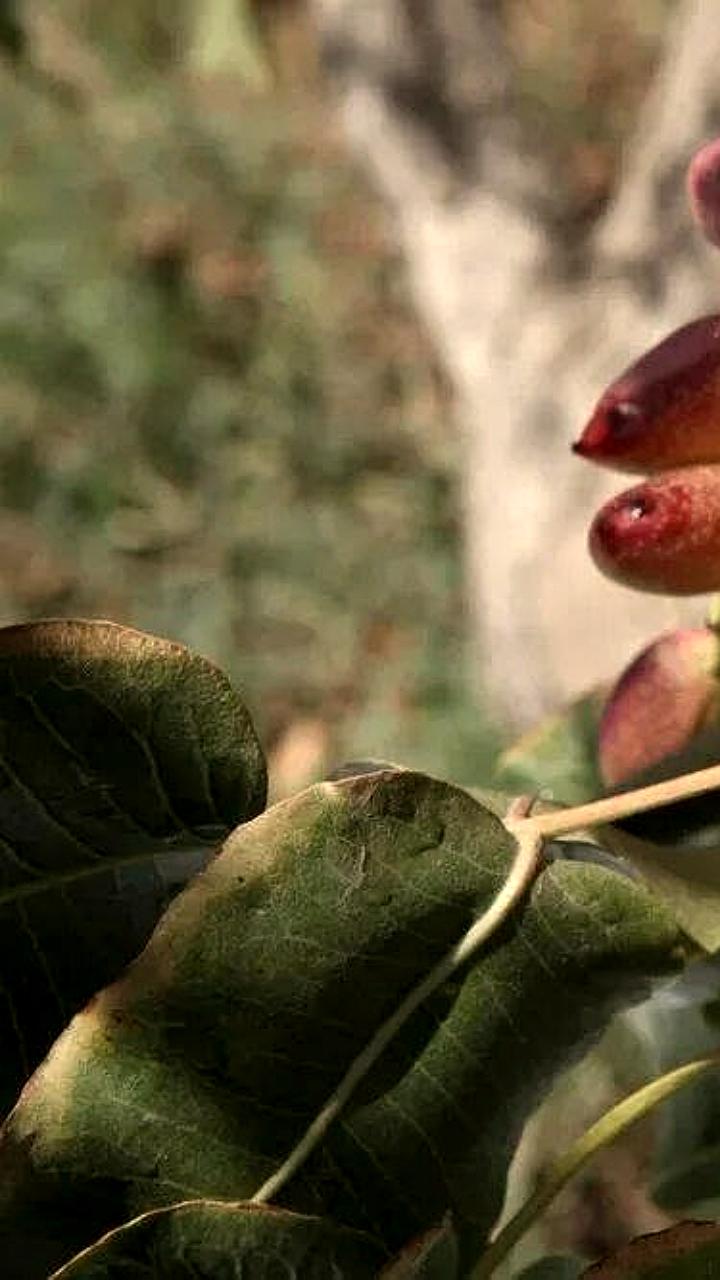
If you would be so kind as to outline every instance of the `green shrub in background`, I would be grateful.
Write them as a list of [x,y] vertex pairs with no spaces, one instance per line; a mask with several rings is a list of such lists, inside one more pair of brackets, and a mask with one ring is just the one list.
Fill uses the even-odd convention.
[[[195,6],[169,13],[68,3],[28,28],[27,62],[0,67],[3,183],[0,198],[0,612],[7,619],[65,613],[113,616],[195,644],[253,690],[265,739],[277,744],[295,723],[306,727],[311,769],[330,756],[355,754],[382,739],[389,754],[474,779],[495,739],[470,702],[465,665],[455,440],[443,388],[404,297],[398,264],[384,243],[377,213],[330,135],[321,105],[308,93],[248,92],[226,64],[212,70],[212,29],[200,30]],[[240,27],[223,54],[248,69]]]

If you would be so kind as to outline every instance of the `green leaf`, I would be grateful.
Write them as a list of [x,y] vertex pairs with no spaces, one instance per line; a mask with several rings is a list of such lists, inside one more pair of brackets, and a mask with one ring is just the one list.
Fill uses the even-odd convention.
[[284,1280],[326,1280],[333,1276],[347,1280],[375,1280],[384,1253],[369,1236],[335,1227],[327,1221],[261,1206],[195,1200],[148,1213],[111,1232],[54,1273],[50,1280],[135,1280],[224,1280],[233,1275],[251,1280],[275,1276]]
[[594,690],[573,702],[562,712],[543,721],[500,756],[493,785],[507,791],[538,793],[545,799],[568,805],[578,804],[596,797],[603,792],[597,762],[597,731],[605,696],[604,690]]
[[115,978],[143,947],[166,903],[232,828],[263,809],[266,768],[247,712],[221,672],[182,646],[109,623],[62,620],[0,629],[0,1038],[0,1108],[7,1110],[25,1079],[72,1016],[94,992]]
[[720,948],[720,850],[698,850],[678,846],[669,848],[638,839],[616,826],[599,829],[596,836],[611,852],[624,858],[637,869],[645,882],[668,906],[685,932],[704,950],[712,953]]
[[[639,872],[651,889],[666,901],[686,933],[706,951],[713,952],[720,948],[720,795],[717,789],[637,815],[596,831],[596,838],[613,852],[627,859]],[[716,728],[698,735],[684,750],[633,776],[618,793],[656,783],[717,764],[720,757],[720,736]]]
[[612,1256],[596,1264],[582,1274],[588,1280],[695,1280],[720,1274],[720,1224],[712,1222],[683,1222],[663,1231],[638,1238]]
[[[658,1115],[652,1158],[651,1185],[653,1200],[679,1216],[692,1217],[716,1216],[715,1212],[697,1212],[695,1205],[717,1197],[720,1190],[720,1071],[697,1081],[671,1098]],[[716,1050],[720,1039],[717,1028],[705,1017],[702,1005],[690,1004],[683,1006],[657,1001],[648,1007],[646,1015],[647,1032],[652,1042],[653,1054],[662,1070],[676,1066],[684,1058],[709,1054]],[[711,971],[712,962],[707,961],[701,968]],[[688,970],[688,983],[693,970]]]
[[523,1236],[539,1219],[561,1190],[597,1153],[665,1101],[703,1076],[718,1069],[720,1058],[716,1055],[684,1064],[641,1087],[612,1107],[547,1168],[541,1182],[533,1193],[499,1232],[473,1272],[471,1280],[488,1280]]
[[[105,1230],[143,1210],[184,1197],[247,1199],[283,1160],[380,1023],[462,935],[505,880],[516,846],[501,823],[463,791],[411,772],[392,771],[321,784],[272,809],[231,836],[220,856],[173,902],[139,961],[71,1023],[25,1091],[0,1134],[0,1257],[25,1259],[24,1280],[44,1274],[27,1262],[40,1250],[55,1250],[58,1263]],[[556,863],[544,870],[528,902],[493,940],[475,965],[436,993],[410,1020],[362,1085],[349,1109],[282,1195],[284,1206],[373,1233],[392,1255],[452,1212],[461,1236],[461,1266],[479,1250],[502,1204],[507,1167],[525,1119],[552,1077],[595,1039],[614,1011],[646,995],[651,977],[673,971],[679,960],[677,928],[666,911],[633,883],[595,866]]]

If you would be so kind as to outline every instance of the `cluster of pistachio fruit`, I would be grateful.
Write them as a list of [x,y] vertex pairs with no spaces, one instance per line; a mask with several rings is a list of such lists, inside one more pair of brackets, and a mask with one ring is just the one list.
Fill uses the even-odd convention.
[[[590,552],[598,567],[608,576],[628,586],[655,593],[686,595],[720,591],[720,313],[701,317],[680,328],[634,363],[603,393],[573,450],[592,462],[648,477],[604,504],[593,521],[589,537]],[[610,788],[684,748],[701,729],[720,722],[720,625],[715,617],[704,627],[680,629],[660,636],[631,663],[609,695],[599,728],[599,764],[604,783]],[[706,239],[720,248],[720,138],[697,151],[688,169],[687,186],[692,213]]]

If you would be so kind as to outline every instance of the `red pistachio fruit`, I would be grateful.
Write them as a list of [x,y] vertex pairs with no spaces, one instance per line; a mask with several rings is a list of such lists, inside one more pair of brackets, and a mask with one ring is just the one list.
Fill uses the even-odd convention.
[[608,576],[626,585],[650,592],[681,595],[720,590],[720,466],[687,468],[665,473],[625,491],[605,504],[594,518],[589,535],[590,552],[598,567]]
[[691,208],[695,219],[706,238],[716,246],[720,246],[720,139],[715,139],[698,150],[691,161],[687,176],[687,187]]
[[720,315],[715,314],[699,318],[675,331],[631,366],[605,391],[577,442],[572,447],[574,452],[597,463],[621,470],[646,473],[697,463],[720,461]]
[[720,637],[710,628],[687,628],[662,634],[637,657],[623,673],[606,702],[599,728],[599,767],[604,782],[608,787],[620,784],[632,775],[648,768],[686,746],[698,732],[720,718]]

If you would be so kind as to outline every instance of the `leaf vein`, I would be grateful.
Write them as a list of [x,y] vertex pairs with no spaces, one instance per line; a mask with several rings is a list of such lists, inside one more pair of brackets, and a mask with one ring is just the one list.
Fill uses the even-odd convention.
[[85,841],[80,839],[55,816],[45,803],[35,792],[15,771],[4,756],[0,755],[0,766],[12,783],[42,815],[49,826],[61,832],[62,836],[80,851],[88,855],[96,864],[104,859],[104,853]]
[[[87,761],[82,755],[65,737],[59,727],[41,707],[31,693],[22,691],[17,684],[14,672],[12,678],[18,698],[22,699],[29,705],[34,716],[43,729],[60,745],[65,753],[75,760],[79,768],[82,784],[87,786],[95,783],[92,774],[87,774]],[[138,834],[146,838],[151,838],[153,834],[137,821],[135,817],[127,812],[118,805],[109,786],[103,784],[102,791],[104,802],[113,810],[114,814],[130,824]]]
[[[373,1166],[383,1181],[391,1190],[393,1194],[405,1207],[415,1221],[422,1225],[414,1203],[410,1200],[383,1163],[373,1151],[362,1140],[356,1130],[351,1119],[347,1118],[340,1122],[342,1129],[350,1138],[365,1157]],[[384,1099],[379,1099],[372,1106],[380,1109],[387,1100],[387,1094]]]

